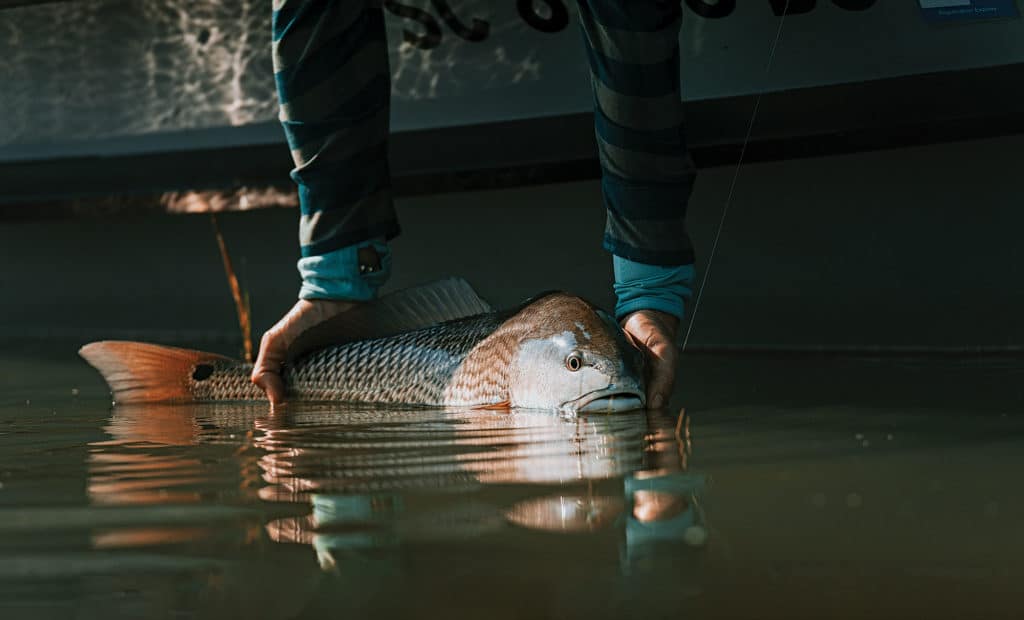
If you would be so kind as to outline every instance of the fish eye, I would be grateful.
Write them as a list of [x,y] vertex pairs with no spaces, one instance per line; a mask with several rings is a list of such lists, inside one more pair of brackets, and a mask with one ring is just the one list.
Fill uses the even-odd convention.
[[565,364],[567,369],[573,372],[577,371],[581,369],[583,365],[583,361],[581,355],[578,353],[572,353],[566,357]]

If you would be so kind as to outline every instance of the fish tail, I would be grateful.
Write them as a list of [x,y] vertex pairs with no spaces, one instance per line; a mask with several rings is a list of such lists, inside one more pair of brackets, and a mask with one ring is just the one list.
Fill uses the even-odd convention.
[[85,360],[99,371],[110,388],[116,403],[159,402],[184,402],[196,400],[190,386],[194,373],[205,371],[202,365],[231,360],[221,355],[199,351],[128,341],[98,341],[83,346],[78,352]]

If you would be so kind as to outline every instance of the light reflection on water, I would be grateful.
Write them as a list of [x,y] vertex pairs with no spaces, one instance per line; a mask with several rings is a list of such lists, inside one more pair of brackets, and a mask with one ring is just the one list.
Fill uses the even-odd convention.
[[5,9],[0,20],[0,69],[6,84],[3,95],[4,114],[0,124],[0,142],[40,142],[228,125],[235,126],[273,118],[276,112],[269,48],[269,4],[256,0],[190,3],[170,0],[130,1],[87,0]]
[[[697,409],[677,435],[675,415],[645,414],[569,419],[544,414],[414,410],[374,410],[305,405],[271,418],[263,407],[243,405],[119,407],[109,411],[101,386],[81,383],[88,369],[54,375],[56,365],[19,363],[3,367],[28,383],[0,395],[0,617],[156,617],[409,617],[430,611],[442,617],[623,617],[641,608],[649,617],[936,617],[1011,618],[1022,606],[1024,496],[1015,491],[1024,460],[1019,390],[1008,386],[1021,367],[832,363],[829,375],[882,391],[865,390],[865,400],[905,403],[899,406],[781,404],[800,390],[764,393],[763,364],[723,363],[718,387],[707,373],[702,386],[724,393],[739,385],[760,386],[735,398],[765,404]],[[805,382],[815,369],[789,364],[770,377]],[[837,399],[834,388],[815,395],[812,385],[799,393],[808,401]],[[74,385],[85,385],[83,397],[69,395]]]
[[[116,408],[106,429],[112,439],[90,443],[88,494],[93,505],[181,504],[202,503],[228,485],[234,502],[258,500],[312,507],[312,514],[273,521],[266,526],[272,540],[313,544],[319,530],[357,524],[364,529],[378,522],[395,542],[409,535],[417,539],[446,539],[477,535],[511,525],[550,531],[591,531],[643,522],[645,531],[656,529],[662,512],[670,513],[675,526],[681,513],[694,514],[694,496],[703,489],[704,477],[686,472],[687,438],[676,438],[671,419],[639,413],[610,417],[565,418],[545,413],[315,408],[296,408],[277,416],[267,416],[255,408],[218,405],[205,407],[141,406]],[[186,446],[225,443],[237,446],[231,468],[210,468]],[[671,495],[687,496],[673,502]]]
[[[5,9],[0,12],[0,73],[5,85],[0,91],[0,145],[32,144],[276,122],[278,106],[271,62],[271,3],[264,0],[222,0],[197,2],[182,0],[78,0]],[[537,34],[518,17],[514,2],[459,0],[451,8],[469,22],[470,16],[488,20],[491,37],[486,45],[468,42],[446,28],[443,45],[423,50],[403,42],[403,31],[419,32],[423,27],[418,22],[386,13],[393,98],[408,101],[456,97],[482,90],[539,80],[541,76]],[[419,8],[427,18],[440,21],[430,2],[418,0],[404,4]]]
[[[592,557],[595,578],[623,577],[644,569],[646,558],[667,544],[674,562],[695,563],[708,539],[702,502],[708,478],[687,468],[690,441],[682,419],[640,412],[618,416],[567,418],[545,413],[361,409],[318,406],[293,407],[285,415],[269,416],[262,407],[246,405],[160,406],[115,406],[100,439],[89,442],[85,451],[87,507],[22,512],[20,529],[38,538],[55,530],[73,534],[72,548],[26,549],[0,573],[0,601],[6,584],[35,584],[47,599],[54,584],[113,577],[158,597],[138,605],[163,605],[169,595],[205,614],[247,594],[242,584],[254,570],[276,574],[275,557],[287,562],[280,568],[314,583],[329,576],[336,585],[365,582],[366,573],[400,576],[406,588],[419,581],[425,568],[408,564],[411,556],[430,564],[438,548],[466,556],[452,575],[513,567],[538,573],[522,585],[579,566],[579,553]],[[219,591],[212,606],[177,591],[182,585],[147,583],[161,575]],[[557,562],[536,563],[537,547],[566,547]],[[376,583],[365,604],[380,606],[383,584]],[[87,587],[83,597],[112,602]],[[0,520],[0,539],[12,530],[10,511],[6,528]]]

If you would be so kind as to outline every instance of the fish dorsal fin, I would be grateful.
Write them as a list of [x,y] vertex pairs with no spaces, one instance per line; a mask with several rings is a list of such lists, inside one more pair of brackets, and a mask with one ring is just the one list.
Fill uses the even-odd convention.
[[466,280],[454,277],[393,292],[334,317],[307,331],[291,345],[292,357],[319,347],[384,337],[432,326],[444,322],[492,312],[491,306],[478,295]]
[[493,311],[492,307],[480,297],[468,282],[461,278],[452,277],[390,293],[370,303],[355,308],[347,322],[354,328],[359,327],[361,337],[377,337],[431,326],[448,321],[460,319]]

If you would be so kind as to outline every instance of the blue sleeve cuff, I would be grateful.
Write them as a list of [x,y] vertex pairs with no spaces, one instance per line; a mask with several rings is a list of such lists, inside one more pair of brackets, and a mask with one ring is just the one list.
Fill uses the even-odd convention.
[[634,262],[616,255],[613,259],[615,279],[614,289],[617,297],[615,314],[618,321],[634,311],[645,309],[661,311],[683,320],[685,313],[685,306],[691,297],[695,273],[694,264],[671,267]]
[[[365,301],[375,298],[378,290],[389,278],[391,270],[391,256],[390,249],[382,236],[370,240],[342,248],[325,254],[301,258],[298,262],[298,269],[302,278],[302,284],[299,294],[299,299],[327,299]],[[358,255],[358,249],[371,244],[380,257],[381,269],[370,273],[360,273]]]

